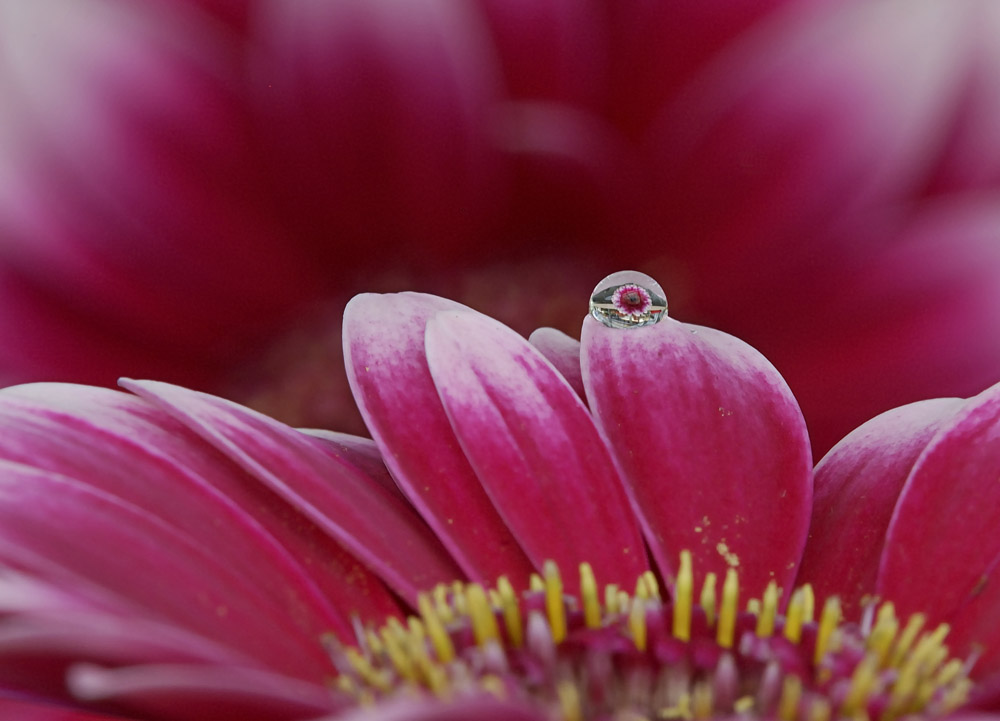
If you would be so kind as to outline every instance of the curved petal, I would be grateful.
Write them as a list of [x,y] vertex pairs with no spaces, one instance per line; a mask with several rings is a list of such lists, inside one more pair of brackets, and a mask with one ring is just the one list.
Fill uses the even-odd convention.
[[348,302],[344,317],[344,349],[348,378],[362,414],[389,468],[404,493],[471,578],[491,583],[504,573],[517,582],[524,583],[533,568],[489,499],[455,438],[429,371],[425,351],[425,330],[428,319],[438,311],[465,309],[460,304],[425,294],[405,293],[388,295],[362,294]]
[[387,490],[400,497],[404,498],[385,466],[376,444],[370,439],[322,429],[300,429],[299,431],[315,439],[314,445],[339,461],[349,463]]
[[1000,559],[1000,526],[997,521],[997,510],[1000,506],[1000,383],[967,401],[927,446],[916,463],[904,487],[891,520],[878,573],[876,593],[894,602],[901,615],[924,611],[932,621],[951,623],[950,646],[961,655],[982,652],[973,671],[980,676],[1000,670],[1000,577],[996,576]]
[[208,667],[201,665],[155,665],[133,666],[111,669],[82,664],[69,670],[68,683],[75,696],[82,701],[104,703],[144,717],[167,718],[173,721],[211,719],[222,721],[276,721],[312,718],[331,711],[336,707],[333,696],[324,686],[265,672],[247,669]]
[[[382,583],[311,523],[168,414],[141,399],[122,392],[64,384],[36,384],[0,390],[0,457],[66,475],[134,504],[165,521],[214,554],[263,592],[273,595],[302,625],[303,632],[312,635],[333,631],[342,639],[354,638],[349,619],[354,614],[376,622],[398,612],[398,606]],[[348,576],[354,583],[342,583]]]
[[427,361],[436,386],[456,436],[493,503],[537,568],[552,558],[567,572],[565,582],[574,594],[578,589],[574,571],[581,562],[589,562],[602,583],[608,582],[630,587],[648,567],[639,528],[612,460],[587,410],[567,382],[538,351],[512,330],[483,315],[468,311],[441,311],[427,323]]
[[537,328],[529,337],[529,342],[539,350],[560,373],[564,377],[580,398],[586,405],[586,396],[583,383],[580,359],[580,342],[555,328]]
[[743,594],[761,594],[770,579],[789,589],[804,545],[812,493],[812,475],[809,445],[804,420],[787,386],[772,365],[755,350],[725,333],[666,319],[652,326],[632,329],[612,329],[587,316],[582,333],[584,381],[597,424],[609,444],[642,519],[652,553],[662,571],[670,578],[681,550],[691,550],[699,573],[724,574],[728,567],[738,566]]
[[158,382],[122,380],[123,386],[166,410],[298,510],[337,541],[404,598],[415,604],[417,592],[456,578],[459,571],[418,516],[397,497],[366,477],[356,468],[316,448],[312,438],[263,415],[217,397]]
[[822,459],[815,469],[813,509],[808,538],[796,583],[810,583],[820,601],[832,595],[839,597],[846,618],[856,617],[863,597],[874,594],[877,573],[889,524],[899,496],[917,458],[934,435],[964,401],[958,399],[935,399],[911,404],[882,414],[850,433]]
[[378,704],[375,708],[362,708],[315,721],[467,721],[471,719],[478,721],[544,721],[552,717],[540,711],[535,706],[497,699],[492,696],[450,698],[445,702],[435,699],[425,700],[409,699]]
[[329,663],[318,639],[302,632],[288,616],[285,607],[236,574],[206,548],[195,544],[162,521],[137,507],[62,476],[0,460],[0,560],[65,588],[98,586],[126,602],[134,614],[173,623],[245,653],[259,664],[306,678],[321,678]]
[[0,717],[25,721],[127,721],[127,718],[116,714],[112,716],[78,710],[48,703],[25,700],[4,698],[0,697]]

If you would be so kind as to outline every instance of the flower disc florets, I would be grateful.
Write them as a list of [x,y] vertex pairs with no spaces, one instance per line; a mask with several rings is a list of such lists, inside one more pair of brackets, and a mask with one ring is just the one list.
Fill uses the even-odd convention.
[[559,570],[550,562],[519,599],[505,578],[489,591],[476,583],[440,586],[420,598],[420,616],[359,633],[359,648],[331,647],[340,672],[339,689],[365,704],[404,693],[431,694],[443,699],[487,693],[503,699],[532,704],[554,719],[703,719],[734,716],[819,721],[837,718],[892,720],[906,715],[939,716],[963,704],[971,687],[966,663],[950,658],[943,642],[948,626],[924,631],[924,618],[917,614],[900,625],[889,603],[872,610],[870,624],[841,624],[839,602],[828,599],[817,620],[809,585],[793,592],[784,615],[778,613],[779,590],[773,584],[739,611],[737,574],[731,569],[717,594],[716,577],[709,573],[696,602],[689,554],[683,553],[672,600],[662,600],[655,575],[648,572],[639,578],[633,594],[609,584],[601,595],[588,564],[580,566],[580,597],[564,596]]

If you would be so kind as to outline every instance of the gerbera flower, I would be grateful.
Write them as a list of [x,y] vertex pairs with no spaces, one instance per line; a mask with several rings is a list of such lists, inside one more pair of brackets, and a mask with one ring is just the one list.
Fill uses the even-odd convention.
[[[837,497],[839,479],[858,477],[858,456],[893,470],[866,479],[895,509],[883,549],[864,542],[825,559],[826,536],[807,538],[814,482],[804,420],[786,384],[763,356],[730,335],[664,318],[640,328],[614,328],[587,316],[580,344],[553,330],[540,330],[528,341],[485,315],[432,295],[359,295],[346,308],[344,342],[351,384],[374,441],[322,431],[300,431],[221,398],[154,381],[122,381],[131,394],[82,386],[39,383],[0,390],[0,690],[18,703],[60,704],[141,718],[307,719],[331,713],[380,719],[597,717],[604,713],[745,714],[793,718],[866,712],[885,718],[916,710],[939,714],[968,697],[966,657],[977,679],[998,668],[990,583],[996,532],[988,529],[998,452],[988,439],[1000,423],[995,388],[968,402],[938,402],[939,414],[900,411],[911,421],[899,427],[887,416],[848,438],[819,468],[816,497],[839,514],[849,505]],[[874,622],[838,626],[837,575],[844,577],[847,620],[858,621],[861,594],[884,592],[900,612],[882,604]],[[914,555],[934,561],[949,554],[964,561],[945,588],[914,572]],[[879,552],[885,560],[872,575],[844,576],[844,558],[866,564]],[[948,663],[939,622],[954,622]],[[842,522],[866,533],[879,525],[863,517]],[[969,488],[952,496],[943,489],[958,478]],[[926,520],[934,535],[920,539],[914,531]],[[907,614],[926,611],[924,632]]]

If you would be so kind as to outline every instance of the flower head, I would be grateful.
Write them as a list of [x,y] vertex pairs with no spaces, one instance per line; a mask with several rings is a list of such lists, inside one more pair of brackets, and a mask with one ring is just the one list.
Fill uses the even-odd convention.
[[[992,524],[1000,422],[1000,392],[995,387],[968,401],[937,401],[878,418],[842,442],[813,474],[805,423],[787,386],[766,358],[731,335],[665,318],[641,327],[612,327],[587,316],[579,343],[548,328],[524,338],[490,318],[441,297],[405,293],[356,296],[344,315],[344,349],[351,386],[374,440],[320,431],[301,431],[217,397],[158,382],[122,380],[126,392],[50,383],[0,389],[0,689],[34,702],[55,702],[144,718],[309,718],[370,713],[355,706],[378,700],[372,718],[597,718],[621,713],[742,714],[803,718],[864,713],[887,720],[909,712],[940,714],[968,698],[968,674],[979,680],[1000,669],[1000,643],[992,622],[997,597],[990,580],[1000,540]],[[831,538],[831,521],[851,531],[852,544]],[[919,573],[923,560],[936,564],[934,576]]]

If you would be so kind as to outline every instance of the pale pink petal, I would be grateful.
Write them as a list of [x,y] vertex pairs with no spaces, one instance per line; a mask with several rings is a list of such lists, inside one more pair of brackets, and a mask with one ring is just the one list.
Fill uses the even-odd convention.
[[758,595],[772,578],[782,587],[791,587],[805,541],[812,495],[811,459],[804,420],[785,382],[765,358],[741,341],[718,331],[666,319],[654,325],[635,329],[611,329],[587,316],[582,332],[584,381],[597,424],[609,444],[639,511],[655,561],[668,578],[672,577],[680,551],[691,550],[698,573],[724,574],[728,567],[738,567],[743,593]]
[[427,358],[432,376],[456,436],[493,503],[537,569],[549,558],[563,567],[568,588],[577,589],[575,568],[582,562],[589,562],[600,581],[630,587],[648,567],[638,524],[612,460],[582,402],[562,376],[524,339],[495,320],[471,311],[441,311],[427,325]]
[[425,294],[404,293],[391,295],[362,294],[354,298],[346,307],[344,321],[344,348],[348,377],[363,417],[397,483],[464,570],[471,578],[491,582],[503,573],[522,584],[533,568],[493,505],[461,449],[442,406],[428,368],[425,350],[425,329],[428,319],[440,310],[464,309],[460,304]]
[[[269,594],[303,624],[303,632],[311,635],[331,631],[346,639],[353,636],[349,619],[354,613],[373,621],[398,612],[397,605],[380,583],[340,548],[330,542],[309,522],[288,509],[285,503],[167,414],[140,399],[118,391],[69,385],[38,384],[4,389],[0,395],[0,457],[66,475],[133,503],[169,523],[195,543],[209,549],[250,583]],[[351,584],[342,583],[344,576],[353,579]]]
[[586,403],[580,360],[580,342],[572,338],[563,332],[553,328],[539,328],[529,335],[529,342],[539,350],[560,373],[567,381],[584,403]]
[[840,599],[845,616],[857,620],[862,598],[874,595],[877,572],[888,527],[900,493],[916,459],[933,436],[963,402],[958,399],[936,399],[916,403],[886,412],[858,428],[832,449],[816,466],[812,518],[797,583],[810,583],[820,600],[835,595]]
[[974,669],[980,677],[1000,669],[1000,586],[996,576],[1000,553],[1000,526],[996,521],[1000,502],[1000,384],[967,401],[934,438],[917,461],[899,499],[889,527],[878,575],[876,594],[894,602],[899,613],[925,612],[933,622],[947,622],[953,626],[948,645],[960,655],[983,651]]
[[237,463],[241,467],[289,503],[361,561],[408,602],[415,603],[417,593],[440,582],[453,580],[460,572],[418,516],[394,495],[353,467],[316,448],[312,438],[263,415],[223,399],[163,383],[148,381],[122,381],[123,386],[163,408]]
[[221,721],[276,721],[312,718],[333,710],[337,705],[331,692],[321,684],[312,684],[276,674],[249,669],[225,668],[197,665],[155,665],[133,666],[111,669],[82,664],[71,669],[68,676],[68,683],[75,696],[81,701],[98,702],[144,717],[197,721],[208,718]]
[[0,557],[5,563],[65,588],[99,586],[131,605],[134,613],[172,623],[241,651],[263,665],[307,678],[321,678],[329,663],[317,638],[302,632],[288,616],[284,606],[236,574],[205,547],[199,546],[154,516],[137,507],[62,476],[0,460]]

